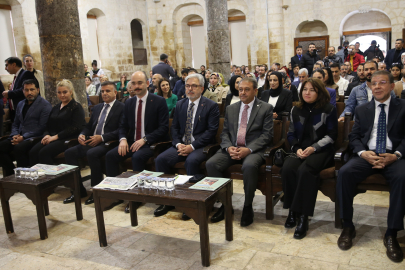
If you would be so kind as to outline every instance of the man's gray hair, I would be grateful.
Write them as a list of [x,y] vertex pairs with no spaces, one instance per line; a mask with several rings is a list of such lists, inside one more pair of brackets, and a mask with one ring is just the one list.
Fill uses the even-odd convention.
[[299,70],[298,75],[303,75],[301,74],[306,73],[306,75],[309,75],[309,73],[307,69],[305,68],[303,68]]
[[253,86],[253,89],[257,89],[258,85],[256,78],[248,77],[246,77],[242,79],[239,83],[240,84],[242,82],[251,82]]
[[197,78],[199,81],[199,85],[203,87],[204,87],[204,83],[205,81],[202,75],[197,73],[193,73],[195,74],[188,75],[185,79],[185,83],[187,83],[188,80],[192,78]]

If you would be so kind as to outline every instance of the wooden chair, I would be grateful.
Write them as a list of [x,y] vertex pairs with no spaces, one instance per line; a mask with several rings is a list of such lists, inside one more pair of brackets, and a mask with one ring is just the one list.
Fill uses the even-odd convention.
[[224,117],[226,104],[226,98],[223,98],[222,101],[222,103],[218,104],[220,113],[220,117]]
[[345,108],[345,103],[343,102],[336,102],[337,117],[338,119],[344,110]]
[[[337,174],[339,169],[340,169],[347,150],[348,144],[348,136],[350,129],[350,114],[345,116],[345,122],[338,122],[338,136],[335,142],[334,146],[336,151],[334,156],[335,160],[335,166],[322,170],[319,175],[321,179],[319,189],[323,194],[331,199],[331,201],[335,202],[335,208],[338,207],[338,203],[336,203],[336,188]],[[282,191],[282,181],[280,172],[281,168],[272,164],[268,166],[269,174],[269,184],[272,194],[276,194]],[[283,136],[283,142],[280,148],[282,148],[286,151],[290,151],[290,146],[287,140],[285,140],[289,124],[288,122],[285,129]],[[340,218],[339,211],[335,211],[335,227],[340,229],[341,223]],[[273,213],[274,203],[268,207],[271,208],[271,213]],[[270,160],[273,161],[273,156],[270,155]],[[271,218],[272,220],[273,216],[272,214]],[[274,155],[275,151],[274,150],[273,155]]]
[[345,96],[343,95],[339,95],[339,100],[338,98],[337,102],[344,102],[345,98]]

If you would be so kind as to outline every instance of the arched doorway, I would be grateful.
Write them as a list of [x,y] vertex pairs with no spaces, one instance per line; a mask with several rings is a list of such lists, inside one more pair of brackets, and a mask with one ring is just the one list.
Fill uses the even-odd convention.
[[303,49],[303,53],[304,55],[307,51],[310,43],[314,43],[316,47],[318,54],[322,60],[327,54],[327,49],[329,46],[329,40],[328,29],[324,22],[317,20],[312,21],[305,21],[300,23],[297,27],[295,32],[294,47],[294,55],[295,53],[295,46],[301,45]]
[[133,51],[133,57],[134,65],[147,65],[147,51],[144,45],[143,29],[143,25],[141,23],[138,19],[133,19],[130,24],[131,30],[132,47]]
[[[192,67],[196,69],[200,69],[201,65],[206,65],[206,42],[205,38],[207,34],[206,33],[206,29],[204,25],[203,18],[198,15],[190,15],[183,19],[183,39],[184,49],[186,57],[186,63],[190,61],[187,61],[187,56],[190,57]],[[187,30],[185,28],[185,24],[186,20],[189,28],[189,35],[186,34]]]
[[87,13],[88,35],[88,54],[91,60],[92,61],[96,59],[98,63],[98,67],[101,68],[102,66],[100,55],[99,38],[100,37],[99,32],[103,27],[100,24],[100,17],[105,17],[105,15],[101,10],[94,8],[96,9],[92,9]]
[[239,10],[234,9],[228,11],[228,21],[230,40],[231,64],[239,66],[244,65],[248,65],[248,52],[247,45],[248,41],[247,36],[246,21],[246,17],[244,13]]

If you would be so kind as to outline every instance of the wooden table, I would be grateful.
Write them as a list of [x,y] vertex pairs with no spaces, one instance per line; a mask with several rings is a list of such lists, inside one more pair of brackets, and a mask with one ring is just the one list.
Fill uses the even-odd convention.
[[59,186],[64,186],[74,190],[75,199],[76,217],[78,221],[83,219],[81,204],[79,178],[80,168],[75,168],[57,175],[45,175],[33,180],[21,178],[17,178],[13,175],[4,178],[0,180],[0,194],[4,220],[7,233],[13,233],[14,231],[10,209],[9,200],[15,193],[20,192],[26,195],[36,206],[40,237],[43,240],[48,238],[45,216],[49,215],[49,209],[47,197],[53,193],[55,188]]
[[[189,189],[192,184],[187,183],[183,185],[176,185],[175,190],[165,192],[153,189],[140,188],[136,187],[127,191],[107,190],[103,189],[93,188],[93,192],[100,246],[103,247],[107,246],[105,227],[102,206],[102,199],[128,200],[130,203],[130,217],[132,226],[138,226],[136,207],[136,202],[175,206],[177,210],[184,213],[190,217],[199,225],[202,266],[210,266],[210,247],[209,242],[208,219],[214,203],[218,200],[222,202],[225,207],[225,224],[226,240],[233,241],[233,229],[232,202],[231,198],[232,192],[232,181],[230,180],[215,191],[208,191]],[[134,172],[126,172],[118,176],[126,178],[137,173]],[[174,177],[169,175],[162,175],[162,177]]]

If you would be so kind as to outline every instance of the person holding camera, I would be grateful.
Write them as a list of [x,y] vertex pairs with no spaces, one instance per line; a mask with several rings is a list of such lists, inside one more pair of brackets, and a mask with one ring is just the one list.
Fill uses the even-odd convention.
[[168,59],[168,55],[166,54],[161,54],[160,57],[160,62],[152,68],[152,71],[153,75],[158,74],[167,79],[170,79],[170,75],[172,77],[175,77],[175,71],[173,67],[172,68],[171,63]]
[[[65,152],[65,159],[67,164],[79,166],[79,159],[87,157],[91,172],[91,187],[98,185],[102,181],[103,177],[102,169],[103,165],[102,157],[110,150],[104,145],[107,141],[118,140],[118,130],[120,121],[116,121],[121,119],[125,107],[124,103],[116,101],[117,90],[114,83],[109,81],[101,83],[101,94],[104,102],[98,104],[93,108],[93,112],[89,121],[85,126],[78,137],[79,145],[68,149]],[[74,194],[62,201],[66,204],[69,203],[74,202]],[[80,178],[81,190],[81,194],[86,196],[87,193]],[[86,205],[93,203],[93,194],[85,202]]]
[[90,76],[92,80],[92,84],[96,86],[96,88],[98,88],[97,86],[100,85],[100,78],[105,74],[103,70],[97,68],[97,61],[95,60],[93,60],[92,65],[92,70],[90,72]]
[[329,67],[330,65],[334,63],[343,64],[343,59],[336,55],[335,52],[335,47],[331,46],[328,49],[328,56],[326,56],[323,60],[325,67]]
[[311,76],[313,69],[314,64],[319,60],[321,60],[317,52],[315,44],[311,42],[308,47],[308,49],[307,53],[303,55],[302,60],[301,58],[300,68],[305,68],[307,69],[309,73],[308,75]]

